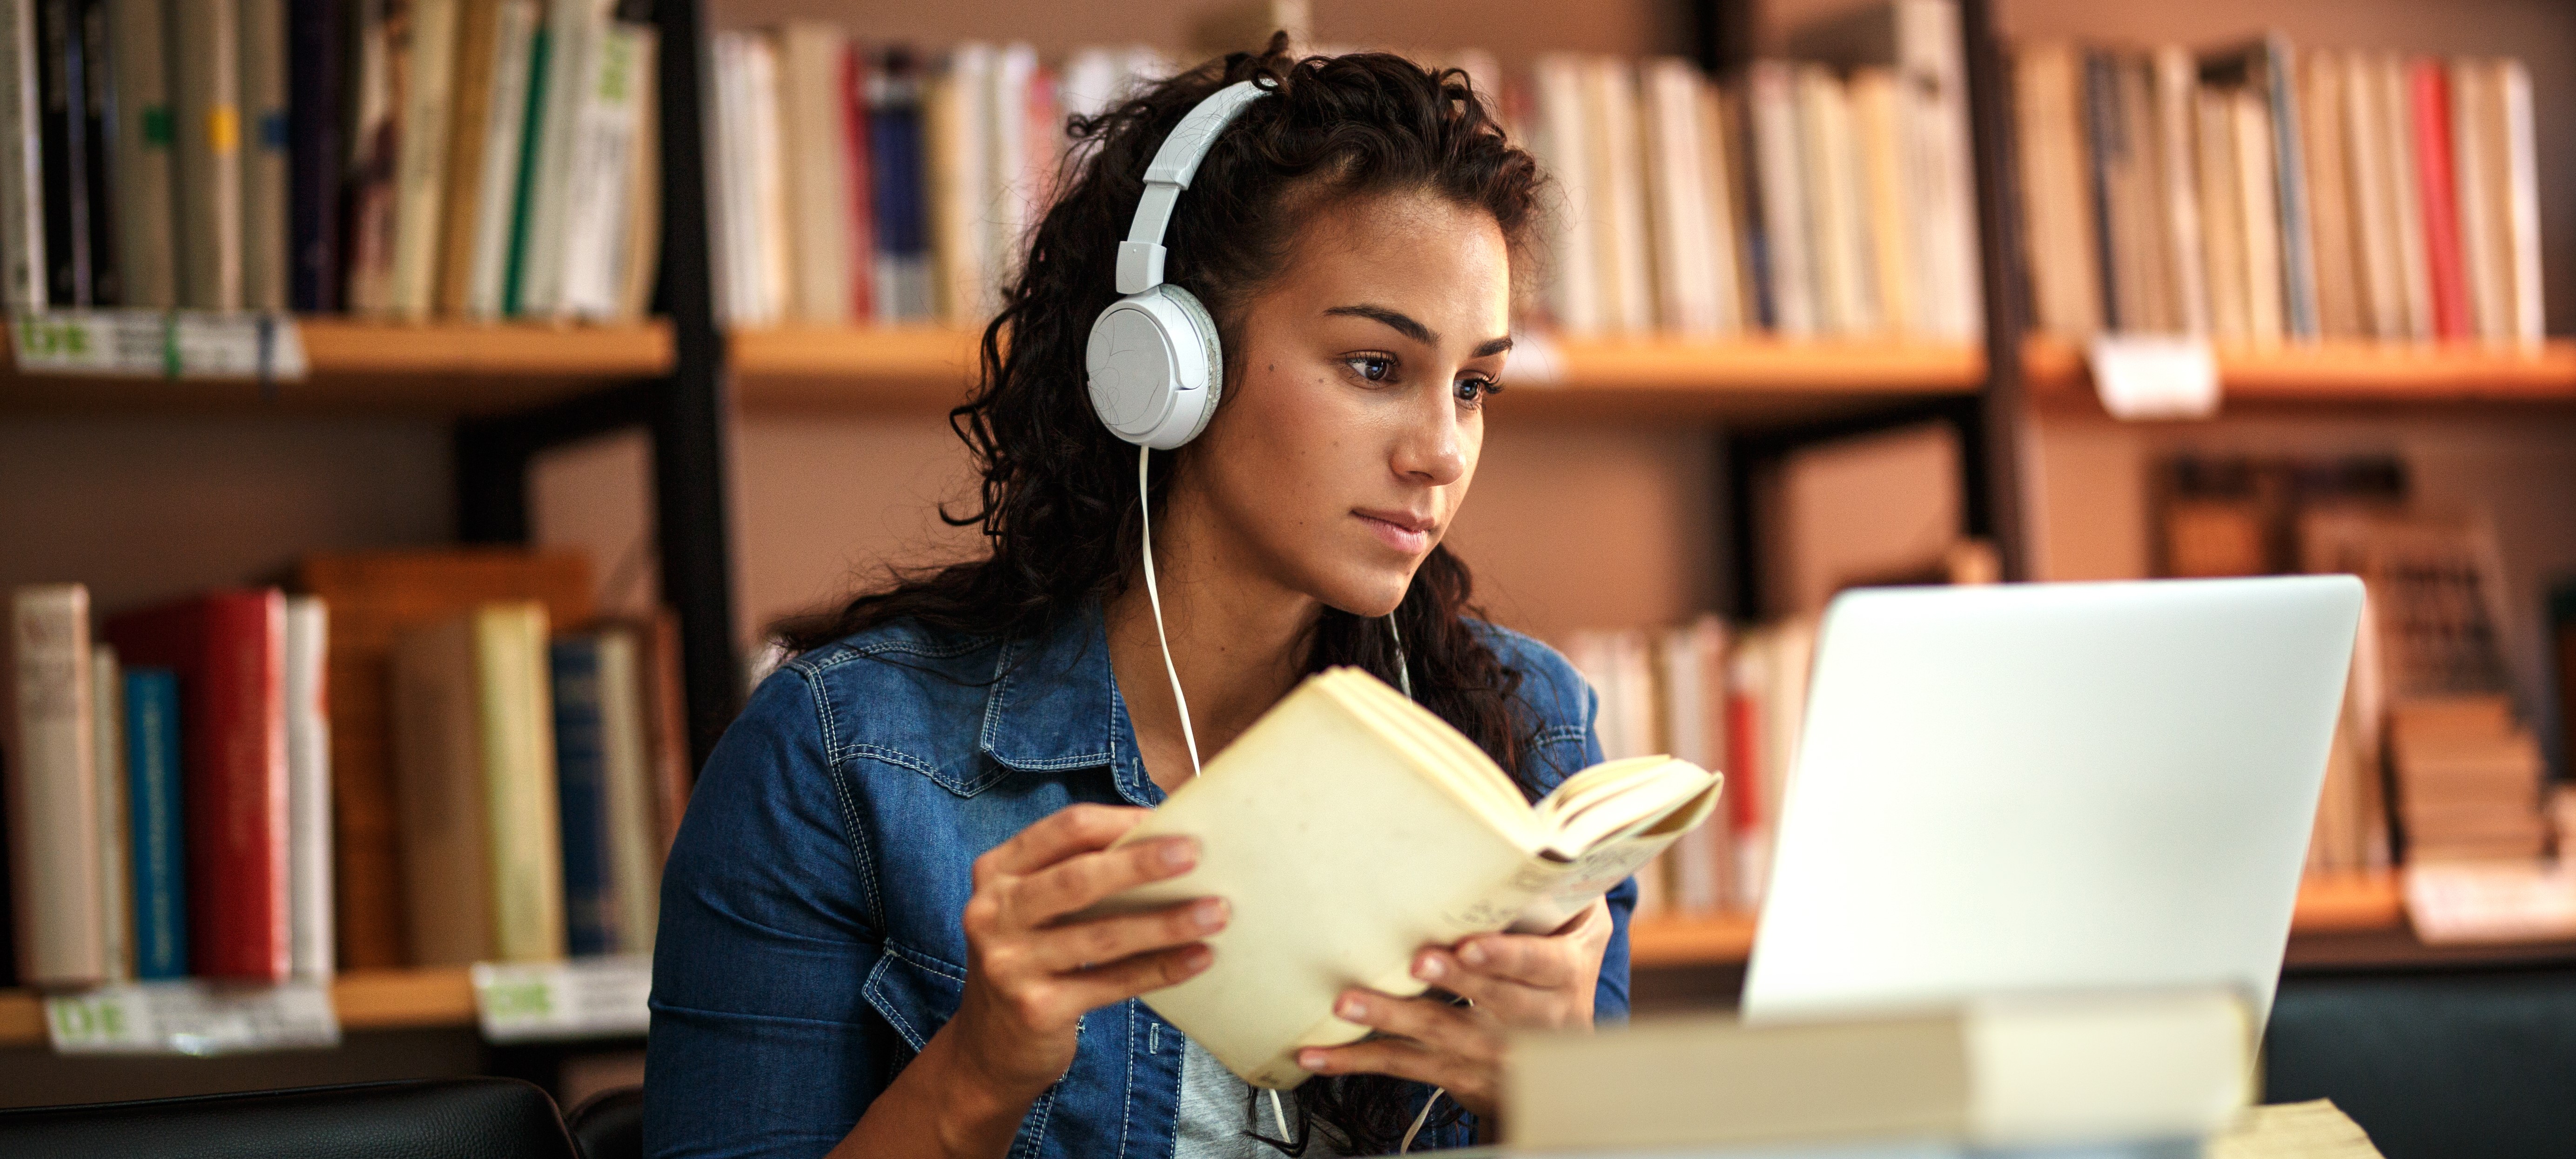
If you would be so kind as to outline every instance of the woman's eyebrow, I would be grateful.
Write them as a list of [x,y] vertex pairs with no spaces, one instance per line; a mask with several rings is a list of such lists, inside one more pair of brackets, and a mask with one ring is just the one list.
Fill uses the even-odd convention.
[[1376,321],[1393,329],[1408,338],[1426,345],[1437,345],[1440,340],[1439,335],[1418,321],[1396,310],[1368,304],[1331,307],[1322,312],[1328,316],[1356,316]]
[[[1418,321],[1396,310],[1369,304],[1330,307],[1323,312],[1329,316],[1356,316],[1376,321],[1393,329],[1408,338],[1426,345],[1438,345],[1441,336]],[[1501,354],[1513,348],[1513,339],[1507,335],[1482,342],[1474,349],[1470,356],[1480,358]]]

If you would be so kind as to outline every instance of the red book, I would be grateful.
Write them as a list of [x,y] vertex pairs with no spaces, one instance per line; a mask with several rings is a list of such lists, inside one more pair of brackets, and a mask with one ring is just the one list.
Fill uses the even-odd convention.
[[1728,781],[1725,797],[1733,830],[1747,837],[1754,835],[1762,823],[1758,771],[1761,767],[1761,707],[1757,698],[1747,690],[1737,689],[1727,693],[1726,751],[1725,756]]
[[2441,60],[2427,58],[2409,63],[2410,100],[2422,222],[2426,245],[2435,337],[2446,340],[2472,337],[2474,326],[2462,250],[2456,194],[2447,72]]
[[182,703],[190,971],[199,976],[266,981],[285,980],[291,967],[288,861],[288,767],[284,686],[286,601],[277,589],[217,592],[108,620],[104,634],[126,665],[165,667],[177,673]]
[[853,42],[843,47],[842,98],[846,184],[851,203],[850,248],[853,283],[851,298],[854,319],[863,326],[875,321],[876,256],[873,188],[871,178],[867,53]]

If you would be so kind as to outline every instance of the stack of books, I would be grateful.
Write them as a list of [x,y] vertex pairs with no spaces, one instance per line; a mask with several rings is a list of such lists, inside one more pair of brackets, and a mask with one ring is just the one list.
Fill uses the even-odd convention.
[[0,2],[0,141],[13,150],[0,169],[0,305],[23,311],[105,308],[348,312],[408,320],[438,317],[620,320],[641,317],[653,287],[659,232],[655,31],[640,0],[405,0],[360,5],[339,0],[92,0],[82,3]]
[[[1951,0],[1895,0],[1802,36],[1801,48],[1825,63],[1760,62],[1739,80],[1720,84],[1684,61],[1547,54],[1525,75],[1506,75],[1486,52],[1418,54],[1424,64],[1462,70],[1511,134],[1538,154],[1557,190],[1540,299],[1547,323],[1576,336],[1669,334],[1709,339],[1766,331],[1786,337],[1895,337],[1968,342],[1982,327],[1959,25]],[[1051,65],[1027,45],[962,44],[936,56],[860,45],[836,25],[802,21],[773,32],[722,32],[714,39],[714,125],[719,303],[732,325],[975,324],[990,316],[1030,230],[1046,210],[1069,155],[1068,118],[1093,114],[1175,67],[1173,57],[1145,48],[1084,48]]]
[[2013,82],[2028,269],[2038,328],[2080,340],[2100,331],[2202,335],[2237,345],[2333,339],[2538,345],[2543,328],[2533,97],[2529,72],[2519,60],[2294,49],[2276,34],[2248,45],[2200,55],[2172,45],[2145,52],[2030,43],[2014,51]]
[[2547,849],[2547,829],[2540,801],[2546,769],[2535,737],[2517,723],[2510,700],[2499,695],[2401,701],[2390,711],[2389,760],[2409,861],[2417,864],[2445,861],[2536,861]]
[[17,982],[51,988],[192,976],[256,982],[330,978],[336,971],[645,952],[652,947],[661,864],[686,803],[688,774],[673,617],[625,621],[589,617],[587,569],[577,557],[490,551],[318,556],[302,564],[295,595],[272,589],[225,590],[99,619],[81,584],[26,585],[12,593],[6,778]]

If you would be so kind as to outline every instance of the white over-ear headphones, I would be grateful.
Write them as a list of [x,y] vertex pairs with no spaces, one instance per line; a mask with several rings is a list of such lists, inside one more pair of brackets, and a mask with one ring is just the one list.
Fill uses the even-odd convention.
[[1162,282],[1166,248],[1161,244],[1180,191],[1186,189],[1220,132],[1253,101],[1271,93],[1248,79],[1219,90],[1188,112],[1162,143],[1145,175],[1145,188],[1128,236],[1117,251],[1116,288],[1123,295],[1096,318],[1087,341],[1086,363],[1090,397],[1097,416],[1123,441],[1167,451],[1185,444],[1203,430],[1222,391],[1223,360],[1217,329],[1205,307],[1187,290]]

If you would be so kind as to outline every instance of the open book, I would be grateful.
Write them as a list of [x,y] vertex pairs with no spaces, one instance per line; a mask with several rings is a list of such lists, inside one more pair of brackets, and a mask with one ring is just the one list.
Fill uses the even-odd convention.
[[1253,1086],[1289,1089],[1309,1076],[1292,1061],[1298,1048],[1351,1043],[1369,1031],[1331,1016],[1332,1002],[1349,986],[1411,996],[1426,988],[1408,972],[1418,949],[1503,929],[1539,933],[1554,931],[1712,812],[1722,778],[1688,763],[1659,756],[1608,762],[1573,775],[1534,807],[1483,751],[1442,720],[1361,670],[1337,667],[1302,682],[1120,843],[1185,833],[1201,841],[1200,865],[1183,876],[1122,893],[1102,908],[1124,912],[1204,896],[1223,897],[1233,907],[1229,927],[1212,937],[1213,965],[1189,981],[1144,995],[1145,1002]]

